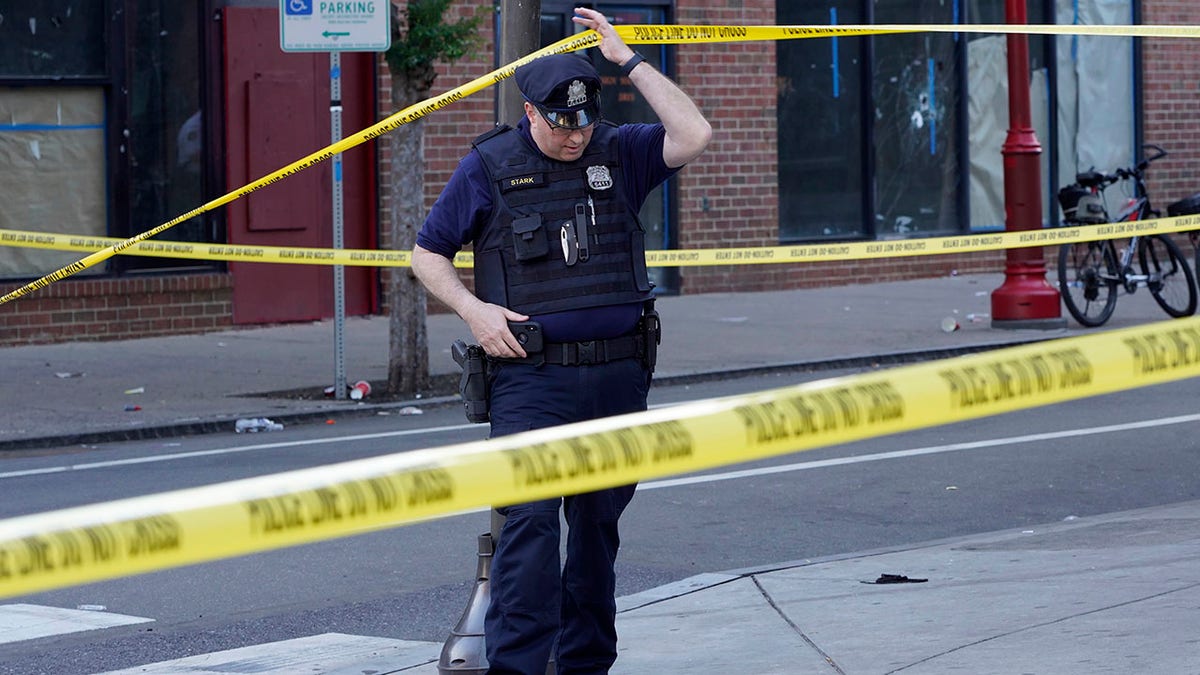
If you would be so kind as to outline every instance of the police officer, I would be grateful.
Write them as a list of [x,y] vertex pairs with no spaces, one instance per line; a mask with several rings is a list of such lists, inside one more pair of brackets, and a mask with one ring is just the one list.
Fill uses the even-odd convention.
[[[645,410],[652,367],[653,327],[644,314],[652,295],[644,258],[644,231],[636,215],[649,192],[705,150],[712,128],[689,97],[623,42],[601,12],[576,8],[574,22],[599,33],[601,55],[619,66],[662,122],[616,126],[600,120],[600,78],[588,59],[574,54],[542,57],[517,69],[515,79],[524,99],[524,116],[514,129],[502,125],[478,138],[451,177],[419,233],[412,261],[414,272],[431,293],[462,317],[491,360],[490,423],[493,437],[584,420]],[[543,674],[556,636],[558,673],[606,673],[616,659],[614,564],[619,544],[617,520],[635,491],[633,486],[498,508],[506,518],[492,562],[491,597],[484,629],[490,673]],[[475,244],[474,294],[465,287],[451,263],[454,255],[467,243]],[[543,345],[541,352],[529,353],[508,322],[540,323]],[[567,556],[560,575],[560,506],[568,523]]]

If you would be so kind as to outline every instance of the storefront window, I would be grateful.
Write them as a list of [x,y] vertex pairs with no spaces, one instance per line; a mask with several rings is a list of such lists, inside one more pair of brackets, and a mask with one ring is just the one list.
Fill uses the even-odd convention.
[[[780,230],[781,241],[857,238],[863,236],[863,143],[861,78],[864,38],[812,38],[777,42]],[[779,2],[777,20],[783,25],[820,25],[860,23],[859,1],[840,1],[817,7],[809,3]]]
[[[968,112],[970,223],[972,231],[995,231],[1005,229],[1003,148],[1008,136],[1009,124],[1007,34],[967,34],[968,94]],[[1041,147],[1041,177],[1043,186],[1048,185],[1054,135],[1049,103],[1051,71],[1046,56],[1048,40],[1041,36],[1028,36],[1027,41],[1030,67],[1029,80],[1030,115],[1034,130]],[[968,5],[967,22],[974,24],[1004,24],[1007,18],[1005,2],[1001,0],[972,0]],[[1033,24],[1047,23],[1041,0],[1028,0],[1026,22]],[[1049,198],[1049,190],[1044,188],[1042,200],[1045,214],[1057,208]]]
[[[1057,63],[1058,184],[1062,186],[1074,182],[1076,173],[1093,169],[1109,172],[1120,166],[1127,166],[1144,158],[1135,141],[1135,103],[1137,95],[1134,84],[1134,39],[1126,37],[1094,36],[1062,36],[1055,38]],[[1058,24],[1119,25],[1133,23],[1133,0],[1094,0],[1074,2],[1058,0],[1056,8]]]
[[[204,141],[201,108],[200,51],[196,9],[191,4],[164,0],[137,0],[135,11],[131,88],[129,158],[132,187],[130,236],[152,228],[204,203],[202,176]],[[210,241],[203,219],[198,217],[175,226],[160,238],[197,242]],[[138,267],[178,265],[180,261],[140,258]]]
[[[23,198],[0,206],[0,228],[89,236],[130,237],[152,228],[204,203],[204,137],[201,110],[201,16],[195,4],[166,0],[17,0],[0,4],[0,180]],[[80,258],[81,253],[12,247],[0,249],[0,278],[43,276]],[[115,256],[85,273],[191,266],[208,263],[133,256]],[[200,218],[173,227],[162,239],[208,242],[214,237]]]
[[[959,152],[959,98],[963,93],[960,87],[956,35],[936,33],[910,33],[875,37],[872,81],[875,164],[875,232],[877,238],[956,233],[961,227],[958,205],[959,190],[963,188]],[[907,0],[876,0],[874,23],[953,24],[957,19],[955,2],[911,2]]]

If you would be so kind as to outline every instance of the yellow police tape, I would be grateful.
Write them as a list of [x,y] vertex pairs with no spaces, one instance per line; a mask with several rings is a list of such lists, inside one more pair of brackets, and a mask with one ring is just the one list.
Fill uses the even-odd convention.
[[1200,375],[1200,317],[1042,343],[862,375],[836,378],[752,394],[706,401],[465,444],[404,453],[22,517],[0,521],[0,598],[318,541],[450,515],[470,509],[564,495],[761,459],[810,449],[1172,381]]
[[[588,30],[545,47],[457,88],[399,111],[381,122],[313,153],[251,183],[146,231],[100,250],[8,293],[0,297],[0,306],[91,267],[176,225],[226,204],[326,160],[337,154],[396,129],[510,77],[520,65],[549,54],[570,52],[597,46],[601,39],[594,31]],[[628,25],[616,27],[616,32],[627,42],[633,44],[675,44],[797,39],[842,36],[858,36],[921,32],[1068,35],[1090,35],[1124,37],[1200,37],[1200,26],[1081,26],[986,24],[925,25],[889,24],[883,25],[809,26],[688,26]]]
[[1089,36],[1189,38],[1200,37],[1200,26],[1100,25],[988,24],[875,24],[870,25],[812,26],[690,26],[668,25],[624,25],[615,27],[616,32],[629,44],[674,44],[758,41],[832,37],[848,37],[925,32],[930,33],[1014,34],[1035,35],[1085,35]]
[[[1181,232],[1200,229],[1200,215],[1182,216],[1105,224],[944,237],[863,242],[843,242],[765,247],[646,251],[647,266],[657,267],[797,263],[977,252]],[[124,255],[244,262],[386,267],[402,267],[411,265],[411,254],[407,251],[228,245],[153,240],[141,242],[119,252]],[[0,245],[67,251],[93,251],[120,243],[119,239],[103,237],[86,237],[29,231],[0,229]],[[462,251],[453,261],[456,267],[472,267],[474,254]]]

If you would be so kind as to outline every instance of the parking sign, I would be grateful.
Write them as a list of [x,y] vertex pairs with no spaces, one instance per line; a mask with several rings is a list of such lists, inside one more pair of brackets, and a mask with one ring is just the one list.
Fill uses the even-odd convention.
[[281,50],[286,51],[386,51],[390,46],[390,0],[352,0],[330,1],[306,0],[280,0],[280,22]]

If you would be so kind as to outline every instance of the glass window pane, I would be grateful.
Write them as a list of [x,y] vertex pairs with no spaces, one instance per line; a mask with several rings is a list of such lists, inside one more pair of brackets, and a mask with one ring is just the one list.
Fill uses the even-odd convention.
[[[1134,147],[1134,38],[1099,36],[1061,36],[1056,38],[1058,103],[1057,118],[1059,133],[1058,181],[1060,186],[1075,182],[1075,174],[1093,168],[1107,173],[1144,158],[1141,151]],[[1132,23],[1132,0],[1082,0],[1074,4],[1061,0],[1057,3],[1058,22],[1063,24],[1112,25]]]
[[17,78],[103,76],[107,73],[106,50],[107,2],[96,0],[18,0],[0,4],[0,77]]
[[[1007,54],[1007,34],[971,34],[967,36],[967,78],[969,83],[967,132],[970,151],[969,189],[970,193],[970,224],[972,231],[992,231],[1005,229],[1004,181],[1002,149],[1007,139],[1009,126]],[[1049,70],[1046,58],[1050,38],[1030,35],[1027,40],[1030,66],[1029,90],[1031,121],[1042,149],[1041,162],[1044,211],[1049,205],[1047,185],[1053,139],[1049,102]],[[1006,22],[1006,3],[1002,0],[971,0],[968,6],[967,21],[977,24],[1002,24]],[[1042,0],[1028,0],[1027,5],[1027,20],[1029,24],[1046,23]]]
[[[782,241],[863,237],[861,78],[862,38],[809,38],[777,42],[780,235]],[[855,2],[835,2],[815,8],[808,3],[780,2],[777,9],[777,22],[784,25],[827,25],[831,23],[852,24],[862,21]]]
[[[199,31],[195,6],[170,0],[138,0],[136,12],[131,98],[131,124],[129,146],[132,183],[131,218],[129,236],[148,230],[204,203],[202,186],[204,143],[200,110]],[[160,238],[173,240],[209,242],[203,218],[194,218],[171,229]],[[159,266],[178,263],[152,258],[130,258],[129,263],[138,266]]]
[[561,14],[547,14],[543,13],[540,17],[540,46],[545,46],[558,41],[569,35],[565,27],[566,23],[566,17]]
[[[953,34],[916,33],[878,36],[875,40],[873,88],[876,165],[876,235],[880,238],[953,233],[960,229],[958,201],[961,178],[958,141],[959,71],[956,55],[957,40]],[[919,3],[897,0],[876,0],[875,23],[948,24],[956,20],[953,3],[926,0]]]

